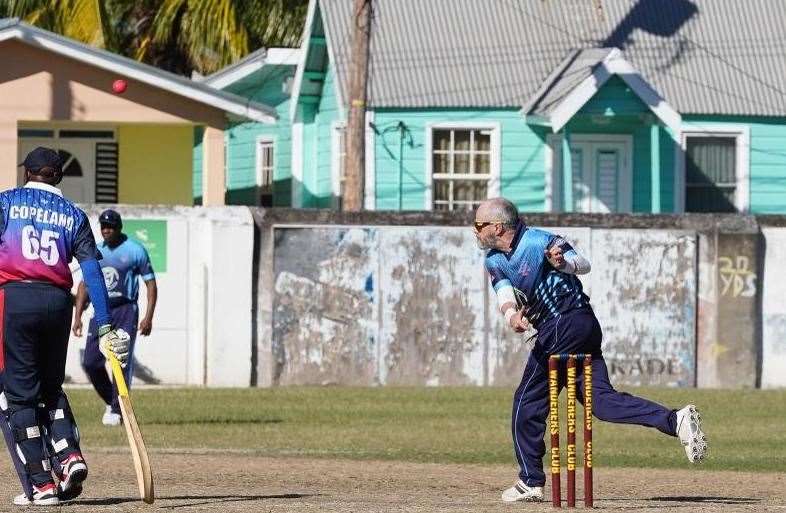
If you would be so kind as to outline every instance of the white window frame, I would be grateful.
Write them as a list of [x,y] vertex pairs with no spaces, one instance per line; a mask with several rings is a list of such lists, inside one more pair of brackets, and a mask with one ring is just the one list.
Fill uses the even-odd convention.
[[256,202],[259,203],[259,193],[261,190],[263,185],[262,166],[262,156],[261,147],[262,143],[271,145],[272,154],[271,165],[271,187],[273,186],[276,161],[277,156],[276,155],[276,137],[272,135],[260,135],[256,137],[255,144],[255,170],[257,193]]
[[426,125],[425,155],[426,164],[424,206],[425,210],[433,210],[433,130],[491,130],[490,139],[491,156],[490,161],[490,175],[487,187],[487,198],[500,197],[501,145],[501,122],[483,122],[461,121],[459,122],[452,122],[430,123]]
[[[571,142],[592,144],[596,143],[623,144],[625,148],[623,159],[622,171],[618,185],[620,189],[620,207],[619,212],[623,213],[632,212],[633,202],[632,180],[633,170],[633,136],[629,134],[588,134],[577,133],[569,135]],[[558,159],[555,153],[561,151],[562,139],[562,134],[548,134],[545,151],[545,204],[544,208],[545,212],[557,212],[555,198],[562,196],[559,192],[554,190],[554,173],[562,171],[554,168]]]
[[750,209],[750,128],[746,125],[719,124],[707,123],[683,123],[678,138],[680,144],[676,146],[675,155],[676,169],[675,174],[674,195],[675,213],[684,213],[686,200],[686,161],[687,141],[688,137],[713,137],[734,138],[736,146],[736,173],[735,206],[739,213],[748,213]]
[[344,148],[345,163],[346,161],[346,132],[347,128],[346,123],[339,121],[331,123],[331,175],[332,193],[335,208],[340,205],[340,199],[342,195],[341,186],[341,165],[340,130],[344,129],[345,150]]

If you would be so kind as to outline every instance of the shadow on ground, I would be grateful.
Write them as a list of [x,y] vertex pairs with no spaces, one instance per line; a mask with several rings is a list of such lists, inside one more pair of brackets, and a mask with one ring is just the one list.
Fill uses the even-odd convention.
[[[623,497],[604,497],[600,498],[596,497],[596,502],[625,502],[626,504],[620,507],[625,510],[636,509],[644,509],[653,508],[650,504],[638,506],[634,506],[630,504],[638,501],[651,502],[663,502],[674,503],[668,505],[668,509],[677,508],[693,508],[698,504],[713,505],[747,505],[760,503],[763,499],[759,498],[743,497],[711,496],[656,496],[647,498]],[[616,510],[616,505],[611,507]]]
[[761,502],[762,498],[738,497],[708,496],[660,496],[647,499],[645,499],[650,501],[669,502],[696,503],[719,504],[755,504]]
[[[290,494],[248,495],[238,495],[234,494],[220,495],[196,495],[190,496],[186,495],[166,496],[157,497],[155,501],[190,501],[182,504],[167,504],[165,508],[192,507],[202,505],[237,502],[277,499],[297,499],[317,496],[320,494],[302,494],[292,493]],[[111,498],[81,499],[69,501],[68,504],[89,506],[109,506],[132,502],[140,502],[139,497],[115,497]]]
[[210,418],[206,419],[172,419],[146,422],[142,425],[149,426],[180,426],[199,425],[212,424],[221,425],[260,424],[279,424],[283,422],[283,419],[275,418],[271,419],[265,418],[238,419],[224,418]]

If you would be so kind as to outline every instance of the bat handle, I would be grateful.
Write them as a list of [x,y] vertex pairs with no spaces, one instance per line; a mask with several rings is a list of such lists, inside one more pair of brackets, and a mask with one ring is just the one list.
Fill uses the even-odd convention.
[[110,362],[113,374],[116,384],[118,391],[118,395],[122,397],[128,397],[128,390],[124,375],[123,374],[123,370],[119,361],[114,355],[110,355]]

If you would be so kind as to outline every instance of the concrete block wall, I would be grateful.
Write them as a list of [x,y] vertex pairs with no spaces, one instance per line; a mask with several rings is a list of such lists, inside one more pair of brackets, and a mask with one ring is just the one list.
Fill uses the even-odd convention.
[[[483,267],[483,257],[470,230],[462,227],[412,227],[378,226],[339,227],[286,225],[275,227],[274,283],[262,293],[274,290],[272,344],[273,385],[334,383],[366,385],[510,385],[517,383],[530,346],[518,352],[521,336],[506,333],[496,308],[496,300]],[[595,299],[595,310],[604,327],[606,356],[616,381],[627,384],[686,385],[694,384],[695,233],[661,230],[554,229],[569,238],[578,249],[597,262],[615,262],[615,266],[601,265],[582,279]]]
[[[159,303],[151,338],[139,337],[137,354],[144,380],[167,385],[231,386],[270,386],[294,384],[516,385],[531,346],[527,339],[504,328],[470,231],[471,214],[409,212],[344,214],[334,212],[276,209],[116,206],[125,219],[167,221],[167,271],[158,273]],[[712,387],[786,387],[786,276],[779,270],[786,258],[786,217],[765,216],[527,215],[526,222],[563,234],[593,260],[593,272],[582,278],[605,332],[604,351],[616,383]],[[87,382],[78,361],[85,339],[73,339],[66,371],[72,383]],[[103,206],[87,207],[98,238],[97,217]],[[144,286],[140,286],[141,306],[144,310]]]
[[[125,220],[161,220],[166,222],[166,272],[156,271],[159,293],[151,336],[137,338],[137,383],[221,386],[249,386],[251,381],[252,327],[252,273],[254,226],[250,212],[245,207],[160,207],[112,206]],[[71,383],[86,383],[87,379],[79,363],[86,339],[71,336],[66,372]],[[100,240],[98,216],[105,206],[86,206],[96,238]],[[140,285],[140,312],[144,312],[146,304],[145,285]],[[85,332],[92,313],[90,308],[83,317]],[[81,274],[74,262],[75,282],[81,281]]]
[[764,271],[759,275],[758,283],[761,289],[762,346],[761,363],[761,377],[760,384],[762,388],[786,387],[786,274],[783,270],[786,260],[786,227],[772,222],[772,225],[762,225],[762,231]]

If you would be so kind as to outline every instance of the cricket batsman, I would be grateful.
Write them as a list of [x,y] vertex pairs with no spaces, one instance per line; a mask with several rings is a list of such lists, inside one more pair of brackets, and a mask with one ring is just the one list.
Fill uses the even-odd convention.
[[101,348],[105,355],[114,354],[122,363],[127,359],[129,336],[121,330],[114,330],[110,322],[107,291],[98,261],[100,257],[85,213],[64,197],[56,185],[63,179],[62,162],[57,152],[39,146],[28,154],[23,163],[26,185],[0,193],[0,425],[24,492],[13,500],[16,505],[54,505],[78,495],[88,474],[88,469],[80,448],[78,428],[67,398],[62,389],[69,336],[72,306],[70,261],[74,257],[79,263],[97,314]]
[[[542,461],[546,449],[544,438],[548,408],[548,360],[551,354],[570,353],[583,353],[592,355],[593,414],[600,420],[653,427],[670,436],[678,437],[690,462],[699,462],[706,456],[707,442],[701,426],[699,413],[693,404],[678,410],[673,410],[642,398],[616,391],[611,384],[601,348],[602,338],[601,328],[577,275],[590,272],[590,263],[562,238],[546,231],[529,227],[521,222],[516,207],[507,199],[495,198],[483,202],[475,212],[474,232],[479,246],[488,251],[485,264],[498,300],[499,308],[509,328],[521,333],[533,326],[537,331],[537,338],[513,399],[512,426],[514,452],[520,467],[519,480],[501,494],[504,502],[542,501],[545,478]],[[577,398],[583,404],[583,368],[577,368]],[[565,386],[563,372],[560,387]]]
[[[122,218],[118,212],[110,209],[100,213],[99,220],[103,241],[97,246],[102,256],[101,266],[108,294],[112,325],[122,329],[129,334],[130,338],[128,365],[124,368],[124,377],[130,389],[134,363],[133,355],[138,323],[140,335],[148,336],[152,328],[152,321],[157,299],[157,286],[154,272],[147,252],[141,244],[127,237],[122,231]],[[100,321],[94,316],[90,321],[82,365],[94,388],[106,405],[101,423],[108,426],[118,426],[122,421],[116,385],[110,379],[105,366],[105,358],[100,350],[98,331]],[[79,284],[74,310],[73,333],[81,337],[83,328],[81,317],[87,305],[88,295],[84,282]],[[140,323],[137,303],[140,277],[146,285],[147,297],[146,313]]]

